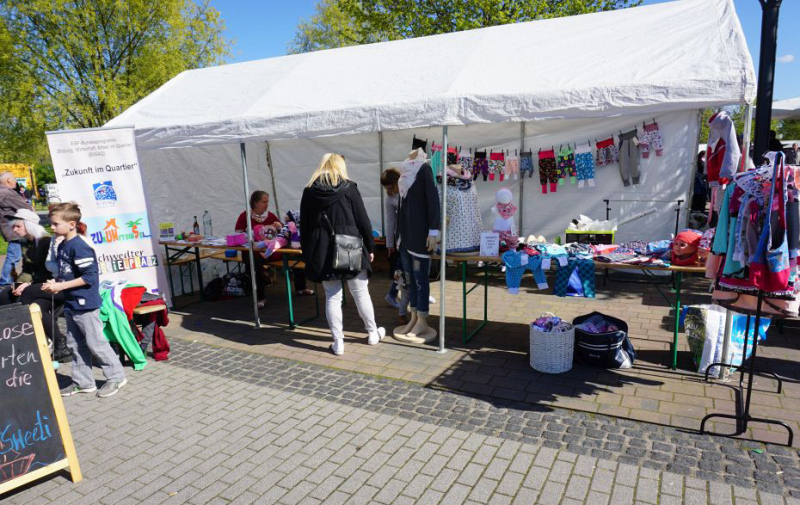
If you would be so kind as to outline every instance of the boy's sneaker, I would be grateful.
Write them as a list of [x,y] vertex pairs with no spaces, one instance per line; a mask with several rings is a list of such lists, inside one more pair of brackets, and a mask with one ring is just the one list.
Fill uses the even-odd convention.
[[390,294],[385,295],[385,299],[387,303],[391,308],[398,309],[399,305],[395,297],[394,299]]
[[103,398],[109,397],[117,393],[121,388],[127,384],[127,379],[123,379],[122,381],[107,381],[100,389],[97,394],[98,397]]
[[383,327],[379,327],[376,331],[368,335],[368,345],[377,345],[381,341],[382,341],[385,336],[385,330]]
[[97,387],[93,386],[89,388],[82,388],[76,384],[72,384],[60,390],[61,397],[68,397],[73,396],[80,393],[91,393],[97,391]]

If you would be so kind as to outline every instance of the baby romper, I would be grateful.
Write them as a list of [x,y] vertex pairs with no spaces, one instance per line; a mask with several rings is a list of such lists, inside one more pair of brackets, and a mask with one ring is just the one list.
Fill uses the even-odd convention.
[[634,129],[620,135],[619,154],[620,174],[625,187],[632,185],[630,184],[638,185],[640,181],[639,149],[633,139],[637,137],[638,131],[635,127]]
[[479,174],[483,175],[483,181],[487,180],[489,172],[488,160],[486,158],[486,151],[476,151],[473,162],[473,180],[477,180]]
[[532,179],[534,172],[534,167],[532,153],[531,151],[521,153],[520,160],[520,174],[523,179],[527,171],[528,177]]
[[523,275],[528,267],[528,257],[526,253],[522,253],[510,250],[501,255],[506,268],[506,281],[508,292],[511,294],[519,294],[519,289]]
[[535,255],[533,256],[529,256],[527,268],[531,271],[534,277],[538,289],[548,289],[548,284],[544,272],[542,268],[542,262],[543,260],[541,255]]
[[540,172],[539,176],[542,189],[542,194],[548,194],[547,183],[550,182],[550,192],[557,192],[558,175],[554,150],[552,150],[539,151],[539,164]]
[[583,259],[574,257],[569,259],[566,266],[560,266],[557,271],[553,292],[554,296],[564,297],[566,295],[570,277],[573,271],[577,268],[579,277],[584,291],[585,298],[595,298],[595,269],[593,259]]
[[579,188],[583,188],[586,182],[591,187],[595,187],[594,172],[595,172],[594,163],[591,151],[591,146],[588,144],[577,147],[575,153],[575,160],[577,173],[578,185]]
[[563,185],[567,176],[569,176],[572,184],[575,183],[577,174],[574,155],[574,151],[568,146],[565,148],[561,148],[558,153],[558,163],[559,185]]
[[466,151],[462,149],[459,155],[460,159],[460,163],[464,172],[464,173],[468,173],[472,174],[473,167],[472,163],[473,163],[472,155],[471,151]]
[[610,136],[610,138],[597,142],[596,146],[597,148],[597,167],[599,167],[617,163],[619,160],[619,152],[614,142],[614,138]]
[[566,248],[557,244],[545,244],[538,247],[542,253],[542,268],[545,270],[549,270],[551,265],[551,260],[555,259],[561,267],[568,265],[568,254]]
[[437,145],[435,142],[431,142],[431,154],[430,163],[431,167],[434,177],[438,176],[441,171],[442,167],[442,145],[440,144]]
[[649,157],[649,153],[651,149],[655,150],[657,156],[662,156],[663,152],[663,138],[657,123],[655,122],[649,125],[645,124],[643,130],[639,145],[642,157],[646,159]]
[[519,157],[515,155],[511,155],[506,158],[505,165],[506,170],[505,172],[507,177],[514,180],[518,180],[520,171],[519,166]]
[[502,181],[504,180],[505,170],[505,157],[504,153],[500,152],[501,153],[490,153],[489,168],[489,180],[494,181],[496,175],[499,175],[499,180]]

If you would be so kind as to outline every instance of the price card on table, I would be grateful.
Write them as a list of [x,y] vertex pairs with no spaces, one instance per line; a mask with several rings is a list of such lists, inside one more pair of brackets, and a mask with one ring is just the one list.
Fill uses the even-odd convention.
[[481,232],[480,251],[480,256],[491,257],[495,257],[499,255],[499,247],[500,243],[499,238],[499,234],[495,232]]
[[159,239],[162,241],[175,241],[175,228],[173,222],[164,222],[159,224]]

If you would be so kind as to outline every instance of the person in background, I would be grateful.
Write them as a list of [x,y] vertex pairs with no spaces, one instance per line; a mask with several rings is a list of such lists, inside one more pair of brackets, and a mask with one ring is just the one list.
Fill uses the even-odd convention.
[[783,146],[779,139],[777,139],[777,134],[775,130],[770,130],[770,135],[768,147],[768,151],[772,151],[783,152]]
[[399,321],[401,325],[408,323],[408,304],[409,300],[408,289],[404,289],[401,294],[398,288],[398,275],[402,275],[402,266],[396,246],[396,230],[397,214],[399,203],[399,192],[398,181],[400,177],[400,171],[392,167],[382,172],[380,181],[387,195],[384,201],[386,244],[391,275],[394,279],[385,298],[388,305],[399,310]]
[[706,209],[706,205],[708,198],[708,185],[705,173],[705,151],[700,151],[697,156],[696,171],[695,170],[693,192],[691,206],[692,211],[704,212]]
[[[273,225],[280,229],[282,224],[276,215],[268,210],[269,204],[269,195],[266,191],[257,190],[252,193],[249,201],[251,213],[251,227]],[[267,280],[264,270],[264,259],[260,254],[254,253],[257,291],[257,305],[259,309],[264,308],[266,303],[265,288],[267,284]],[[294,276],[296,293],[301,296],[314,296],[314,291],[307,288],[306,278],[303,271],[297,270]],[[247,212],[242,212],[236,221],[235,232],[247,232]],[[249,270],[249,255],[245,252],[241,255],[247,272]],[[280,252],[271,254],[270,260],[277,260],[281,258]]]
[[785,153],[786,157],[785,163],[789,165],[795,165],[800,164],[800,154],[798,151],[798,143],[793,143],[791,147],[785,149]]
[[54,343],[54,361],[63,361],[72,357],[72,353],[67,346],[65,337],[53,319],[53,310],[63,304],[63,293],[54,294],[46,293],[43,289],[43,283],[51,279],[55,273],[48,264],[48,257],[53,240],[39,223],[40,219],[36,213],[27,209],[19,209],[14,216],[10,216],[12,229],[20,239],[22,263],[21,271],[14,286],[0,289],[0,305],[19,302],[25,305],[35,303],[41,308],[43,325],[46,335]]
[[[82,217],[80,209],[76,203],[63,203],[51,207],[50,217],[53,234],[64,238],[58,248],[58,272],[55,280],[48,280],[43,287],[45,292],[56,294],[63,293],[68,334],[67,343],[73,353],[72,368],[72,384],[61,390],[62,397],[97,391],[97,396],[103,398],[116,394],[127,382],[122,365],[103,334],[103,326],[99,316],[101,301],[99,289],[99,270],[95,252],[78,234],[77,227]],[[99,363],[107,380],[98,392],[91,365],[93,355]]]
[[2,267],[2,272],[0,275],[0,288],[11,285],[13,281],[12,273],[16,264],[21,260],[21,246],[19,238],[13,231],[7,217],[15,215],[19,209],[33,210],[26,202],[16,189],[17,185],[16,179],[12,173],[8,172],[0,173],[0,231],[8,244],[5,260]]
[[[302,228],[301,239],[303,254],[308,278],[323,285],[326,297],[326,314],[333,339],[331,350],[336,356],[344,354],[342,302],[343,281],[347,282],[348,287],[367,332],[369,345],[376,345],[385,337],[385,329],[376,325],[373,306],[368,287],[374,250],[372,226],[356,184],[348,179],[344,157],[339,154],[328,153],[323,156],[320,166],[313,174],[302,194],[301,203]],[[334,270],[333,265],[333,233],[361,238],[363,243],[360,272]]]

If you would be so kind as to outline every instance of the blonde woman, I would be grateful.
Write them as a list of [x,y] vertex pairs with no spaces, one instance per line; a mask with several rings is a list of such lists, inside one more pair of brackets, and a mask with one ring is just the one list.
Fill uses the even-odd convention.
[[[329,153],[323,156],[320,166],[313,174],[302,195],[301,204],[302,227],[301,240],[307,278],[322,283],[326,296],[326,313],[333,339],[332,352],[337,355],[344,354],[342,302],[342,281],[346,281],[360,316],[364,322],[370,346],[378,344],[385,335],[385,330],[376,326],[373,307],[368,288],[368,279],[370,275],[374,249],[371,223],[355,182],[349,181],[344,156],[337,154]],[[361,237],[363,244],[361,268],[357,273],[333,269],[333,244],[332,233]]]

